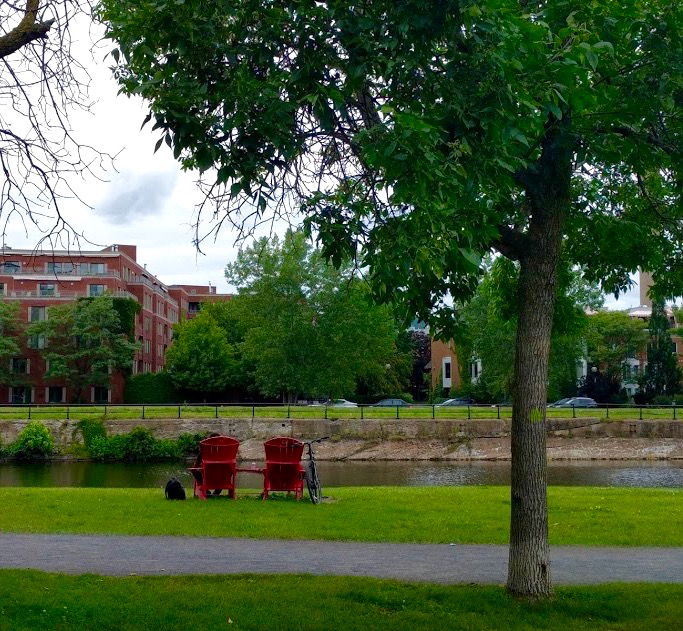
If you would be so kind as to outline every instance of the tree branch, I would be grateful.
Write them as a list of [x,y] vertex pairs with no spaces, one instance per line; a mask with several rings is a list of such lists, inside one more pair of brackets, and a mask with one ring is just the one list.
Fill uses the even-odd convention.
[[18,25],[0,38],[0,58],[3,58],[15,52],[24,46],[37,39],[44,38],[54,22],[54,18],[43,22],[36,22],[36,15],[39,8],[39,0],[27,0],[24,16]]
[[676,152],[676,148],[663,142],[653,133],[646,133],[625,125],[610,127],[597,127],[594,132],[603,134],[612,133],[619,135],[625,138],[631,138],[653,146],[659,149],[668,155],[673,156]]
[[528,248],[528,237],[523,233],[507,225],[498,225],[499,238],[493,241],[491,245],[499,252],[506,257],[512,260],[519,260],[523,254]]

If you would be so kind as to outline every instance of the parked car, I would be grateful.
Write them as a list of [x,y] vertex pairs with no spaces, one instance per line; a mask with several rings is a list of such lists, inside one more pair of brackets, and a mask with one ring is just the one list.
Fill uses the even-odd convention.
[[389,407],[406,406],[410,405],[407,402],[401,399],[391,398],[381,400],[372,406],[379,407]]
[[343,399],[336,399],[331,401],[328,405],[331,407],[357,407],[357,403]]
[[594,399],[586,397],[571,397],[573,398],[563,399],[547,407],[570,408],[572,407],[577,408],[598,408],[598,403]]
[[568,402],[572,400],[572,397],[567,397],[569,398],[564,398],[552,403],[547,406],[552,408],[557,407],[562,407]]
[[473,399],[461,398],[451,398],[437,405],[436,407],[464,406],[469,405],[473,403]]

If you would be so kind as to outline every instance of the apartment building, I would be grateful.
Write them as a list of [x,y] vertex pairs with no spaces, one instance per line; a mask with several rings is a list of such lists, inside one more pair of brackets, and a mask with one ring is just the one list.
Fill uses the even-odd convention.
[[[141,349],[134,358],[132,368],[133,374],[161,371],[165,366],[166,352],[172,341],[174,324],[184,318],[194,317],[201,307],[202,302],[230,299],[230,294],[217,294],[215,287],[174,285],[169,287],[137,262],[137,247],[133,245],[112,245],[98,251],[69,251],[39,252],[6,248],[0,251],[0,300],[20,300],[21,316],[27,323],[49,318],[49,307],[83,297],[109,295],[134,299],[142,306],[135,323],[135,338],[140,344]],[[17,388],[0,385],[0,402],[19,403],[63,403],[72,401],[65,384],[44,378],[47,368],[40,352],[42,340],[27,341],[20,357],[11,360],[11,370],[25,374],[27,385]],[[123,402],[124,375],[114,374],[110,388],[92,387],[90,391],[90,403]]]

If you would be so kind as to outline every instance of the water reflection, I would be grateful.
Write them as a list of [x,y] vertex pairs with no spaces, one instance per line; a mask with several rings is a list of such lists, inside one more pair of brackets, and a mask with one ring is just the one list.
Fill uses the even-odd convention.
[[[509,485],[509,462],[320,462],[322,483],[327,487],[346,486],[435,486],[458,485]],[[135,465],[131,464],[109,464],[85,462],[58,462],[47,464],[26,464],[6,463],[0,464],[0,486],[63,487],[162,487],[169,478],[178,477],[187,488],[192,484],[183,464],[174,463]],[[549,462],[549,484],[567,486],[605,486],[683,488],[683,461],[666,461],[662,462],[630,461],[600,462]],[[258,488],[261,483],[260,477],[249,474],[239,474],[238,485],[244,488]]]

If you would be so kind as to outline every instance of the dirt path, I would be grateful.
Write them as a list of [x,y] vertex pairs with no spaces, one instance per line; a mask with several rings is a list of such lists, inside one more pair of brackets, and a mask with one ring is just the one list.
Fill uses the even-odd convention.
[[[508,548],[500,545],[399,544],[178,537],[153,537],[74,535],[40,535],[1,533],[0,538],[0,568],[33,569],[72,574],[90,573],[115,576],[140,575],[270,573],[308,573],[316,575],[365,576],[450,584],[457,583],[502,584],[506,580]],[[556,584],[594,584],[617,581],[683,583],[683,548],[620,548],[559,546],[552,548],[552,572]]]

